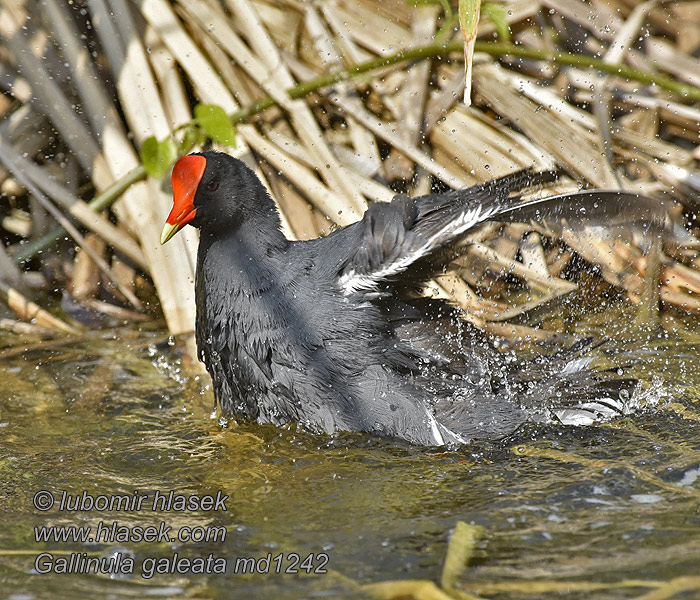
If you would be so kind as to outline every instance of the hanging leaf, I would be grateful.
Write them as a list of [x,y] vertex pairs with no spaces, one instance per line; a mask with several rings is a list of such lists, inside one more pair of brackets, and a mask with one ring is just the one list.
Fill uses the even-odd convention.
[[199,104],[194,108],[195,119],[197,123],[211,139],[225,145],[232,146],[235,142],[235,130],[229,118],[221,106],[206,104]]
[[459,18],[460,26],[464,39],[465,69],[465,83],[464,102],[468,107],[471,103],[471,79],[473,55],[477,32],[477,27],[479,19],[481,0],[459,0]]
[[140,155],[141,161],[149,176],[159,179],[163,177],[169,171],[170,167],[177,157],[177,150],[173,141],[169,137],[159,142],[153,135],[145,140],[141,147]]

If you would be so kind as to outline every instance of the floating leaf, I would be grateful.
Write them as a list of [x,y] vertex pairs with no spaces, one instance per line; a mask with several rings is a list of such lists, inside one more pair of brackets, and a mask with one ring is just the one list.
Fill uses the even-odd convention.
[[163,177],[168,171],[170,167],[177,157],[177,150],[173,141],[169,137],[159,142],[153,135],[144,141],[141,148],[140,155],[142,163],[147,172],[151,177],[159,179]]
[[211,139],[225,145],[234,145],[235,141],[235,130],[231,121],[221,106],[206,104],[199,104],[194,108],[195,119],[198,124]]

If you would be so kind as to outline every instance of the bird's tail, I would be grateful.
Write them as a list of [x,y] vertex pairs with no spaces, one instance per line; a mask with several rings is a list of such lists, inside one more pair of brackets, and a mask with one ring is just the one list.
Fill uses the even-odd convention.
[[586,425],[631,414],[641,407],[659,400],[654,390],[643,390],[641,384],[637,379],[617,376],[610,370],[596,369],[592,364],[594,359],[581,355],[581,345],[571,350],[560,353],[556,356],[539,359],[537,368],[525,367],[522,381],[514,380],[510,391],[518,397],[522,408],[532,415],[536,421],[555,421],[569,425]]

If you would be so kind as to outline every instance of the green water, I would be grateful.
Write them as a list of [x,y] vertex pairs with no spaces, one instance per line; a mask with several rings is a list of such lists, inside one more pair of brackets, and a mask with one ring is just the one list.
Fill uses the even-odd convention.
[[[178,382],[177,365],[169,348],[149,349],[159,335],[124,332],[41,346],[9,336],[1,340],[0,370],[0,596],[20,600],[59,598],[366,598],[362,584],[398,579],[439,579],[451,531],[459,520],[484,527],[469,566],[458,576],[457,587],[485,598],[636,598],[677,577],[700,575],[700,445],[697,397],[700,384],[696,345],[683,336],[605,345],[609,360],[626,365],[649,386],[655,377],[663,377],[661,402],[622,420],[593,427],[550,427],[527,431],[502,447],[468,447],[459,452],[432,452],[360,436],[323,439],[290,430],[220,424],[210,417],[213,396],[197,381]],[[35,525],[97,526],[100,521],[133,528],[154,526],[224,528],[226,540],[179,543],[119,543],[35,542]],[[72,553],[134,558],[132,575],[36,573],[35,560],[43,551],[65,559]],[[60,511],[57,506],[43,513],[32,506],[35,494],[43,489],[59,501],[61,494],[149,495],[141,511]],[[228,564],[228,574],[157,574],[144,579],[143,566],[178,557],[221,557]],[[225,511],[153,512],[149,500],[155,492],[226,497]],[[326,574],[276,573],[272,562],[266,574],[234,573],[238,558],[269,556],[288,569],[297,554],[312,570],[325,565]],[[649,586],[543,592],[527,587],[534,582],[562,588],[565,583],[618,583],[643,579]],[[606,330],[606,319],[591,318],[580,330]],[[700,588],[688,591],[670,597],[699,598]],[[510,584],[512,589],[483,587]]]

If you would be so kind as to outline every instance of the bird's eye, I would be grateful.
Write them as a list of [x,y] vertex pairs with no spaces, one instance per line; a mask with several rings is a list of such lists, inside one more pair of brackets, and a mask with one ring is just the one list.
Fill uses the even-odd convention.
[[209,181],[206,186],[208,191],[213,192],[217,190],[219,186],[219,181],[215,179],[210,181]]

